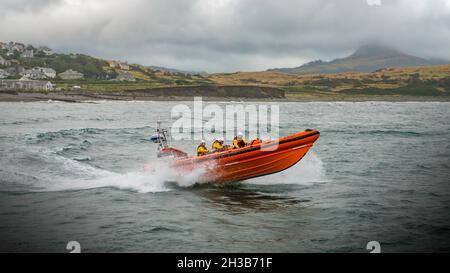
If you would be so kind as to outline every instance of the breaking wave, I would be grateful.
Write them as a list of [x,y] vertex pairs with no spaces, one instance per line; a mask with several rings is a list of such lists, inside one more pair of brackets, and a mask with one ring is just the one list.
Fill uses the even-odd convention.
[[[115,189],[134,191],[140,193],[152,193],[169,191],[174,189],[173,185],[180,187],[190,187],[196,184],[201,184],[201,178],[205,173],[211,169],[210,166],[197,169],[189,173],[178,173],[165,164],[161,164],[153,171],[136,171],[124,173],[117,173],[92,166],[84,162],[55,155],[66,175],[58,174],[53,177],[43,177],[37,181],[37,191],[60,191],[85,190],[99,188],[117,188]],[[261,177],[248,180],[244,183],[265,185],[282,184],[298,184],[302,185],[311,183],[322,182],[326,182],[323,164],[321,160],[314,153],[310,153],[300,162],[288,170],[266,177]],[[67,172],[70,172],[68,179]]]
[[114,188],[133,191],[141,193],[151,193],[169,191],[173,188],[168,183],[174,184],[180,187],[189,187],[199,183],[201,176],[208,170],[204,169],[198,169],[192,172],[180,174],[165,164],[160,164],[156,170],[152,171],[136,171],[124,173],[118,173],[94,167],[79,161],[66,158],[60,157],[64,162],[64,168],[69,169],[73,172],[80,172],[84,174],[85,178],[61,178],[54,182],[49,182],[40,185],[41,187],[40,191],[59,191],[82,190],[101,188]]

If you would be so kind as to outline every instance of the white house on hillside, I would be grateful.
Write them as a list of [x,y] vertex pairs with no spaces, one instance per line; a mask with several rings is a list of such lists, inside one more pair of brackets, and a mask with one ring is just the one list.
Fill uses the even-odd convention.
[[69,80],[76,79],[80,79],[84,77],[85,76],[81,73],[77,71],[75,71],[71,69],[70,69],[58,74],[58,76],[62,79]]
[[43,73],[44,73],[47,78],[55,78],[56,76],[56,71],[54,69],[50,68],[41,67],[37,67],[37,69],[38,69]]
[[8,66],[12,63],[10,61],[5,59],[1,56],[0,57],[0,65],[7,66]]
[[130,68],[128,64],[129,63],[124,62],[120,62],[119,64],[119,68],[123,70],[129,70]]
[[31,79],[35,80],[44,79],[46,78],[46,75],[38,68],[31,68],[33,69],[28,69],[21,73],[23,77],[23,78],[27,79]]
[[10,74],[6,71],[4,69],[0,69],[0,79],[4,79],[10,76]]
[[32,58],[34,57],[34,53],[33,50],[25,50],[21,55],[22,58]]
[[42,46],[38,48],[37,51],[40,52],[41,52],[48,56],[53,55],[53,53],[52,49],[49,49],[51,48],[44,46]]
[[7,73],[11,75],[9,76],[15,76],[22,75],[25,70],[23,66],[10,66],[5,69]]
[[21,80],[0,80],[0,90],[43,90],[48,91],[53,90],[54,87],[52,83],[48,81],[43,81]]
[[56,72],[55,70],[51,68],[39,67],[33,67],[35,68],[25,70],[20,73],[20,74],[26,78],[31,79],[35,79],[35,80],[39,79],[54,78],[56,77]]
[[21,53],[25,50],[25,45],[21,43],[14,42],[10,41],[12,42],[9,42],[6,46],[8,50],[13,51],[17,51]]
[[118,68],[124,70],[129,70],[130,68],[129,64],[125,62],[110,61],[109,64],[110,67],[113,68]]

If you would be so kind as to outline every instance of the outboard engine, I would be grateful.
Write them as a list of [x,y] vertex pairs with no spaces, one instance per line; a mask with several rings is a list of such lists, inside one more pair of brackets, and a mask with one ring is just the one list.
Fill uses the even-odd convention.
[[158,125],[156,130],[156,134],[152,135],[150,139],[152,141],[155,143],[158,143],[158,150],[157,157],[166,157],[171,156],[177,158],[183,158],[188,157],[188,154],[180,150],[173,148],[169,147],[167,139],[168,133],[169,132],[165,129],[161,129],[161,121],[156,122]]

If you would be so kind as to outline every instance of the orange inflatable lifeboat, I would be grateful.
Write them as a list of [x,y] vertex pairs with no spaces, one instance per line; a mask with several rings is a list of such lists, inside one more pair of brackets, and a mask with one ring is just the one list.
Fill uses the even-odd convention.
[[261,176],[273,174],[287,169],[293,166],[303,158],[321,134],[316,130],[307,130],[292,135],[274,140],[254,144],[238,149],[228,150],[197,157],[191,157],[179,150],[167,147],[163,147],[160,151],[160,155],[171,155],[173,159],[169,161],[169,165],[182,173],[190,173],[200,168],[205,170],[202,175],[199,182],[207,182],[222,183],[240,181]]

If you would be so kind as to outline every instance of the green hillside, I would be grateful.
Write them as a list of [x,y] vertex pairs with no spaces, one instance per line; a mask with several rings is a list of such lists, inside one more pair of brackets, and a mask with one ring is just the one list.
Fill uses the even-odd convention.
[[[49,80],[56,83],[61,87],[76,85],[87,87],[98,90],[124,88],[122,89],[147,88],[155,86],[174,86],[197,85],[209,85],[214,84],[205,75],[197,74],[192,74],[175,70],[171,71],[162,68],[160,69],[134,64],[130,64],[118,61],[101,59],[82,54],[43,54],[39,49],[29,45],[23,50],[19,51],[4,48],[0,50],[0,56],[10,64],[6,65],[0,65],[0,69],[5,69],[10,70],[17,67],[17,71],[21,71],[38,67],[54,69],[58,74],[70,69],[81,73],[85,76],[81,79],[71,80],[64,80],[58,76]],[[29,50],[34,51],[34,56],[30,57],[23,57],[24,50]],[[17,72],[7,77],[11,79],[16,79],[21,77],[21,72]],[[126,75],[121,78],[120,75]]]

